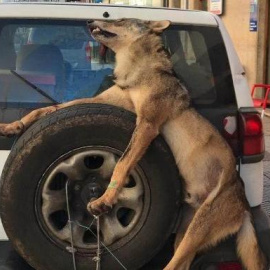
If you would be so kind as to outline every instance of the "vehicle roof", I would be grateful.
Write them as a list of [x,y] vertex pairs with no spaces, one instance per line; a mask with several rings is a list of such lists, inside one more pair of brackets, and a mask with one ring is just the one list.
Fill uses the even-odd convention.
[[104,19],[103,13],[107,11],[110,15],[108,19],[131,18],[136,18],[146,20],[169,20],[175,23],[179,23],[201,25],[216,26],[218,25],[214,15],[208,12],[186,10],[162,8],[131,6],[122,6],[98,4],[78,3],[35,3],[0,3],[0,18],[37,19],[75,19],[79,20],[96,19]]

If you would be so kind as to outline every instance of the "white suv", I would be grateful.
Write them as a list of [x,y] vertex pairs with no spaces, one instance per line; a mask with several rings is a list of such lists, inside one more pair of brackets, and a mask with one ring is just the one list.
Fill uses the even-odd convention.
[[[170,20],[173,25],[162,36],[165,47],[171,55],[175,73],[191,93],[193,106],[222,133],[232,148],[238,160],[238,170],[244,182],[247,198],[251,206],[258,237],[263,250],[270,259],[270,228],[268,219],[261,207],[263,191],[263,172],[264,140],[261,120],[253,106],[244,72],[227,32],[219,17],[207,12],[188,11],[172,9],[81,4],[17,3],[0,5],[0,123],[18,120],[26,113],[36,108],[77,98],[93,96],[103,91],[113,84],[114,53],[107,51],[90,37],[87,27],[87,19],[105,19],[136,18],[146,20]],[[34,124],[19,139],[0,137],[0,171],[4,167],[1,180],[0,207],[1,219],[8,237],[0,230],[2,240],[10,240],[21,256],[36,269],[72,269],[72,250],[70,246],[74,243],[76,262],[80,270],[95,266],[96,238],[91,234],[97,230],[95,223],[92,232],[87,229],[92,220],[85,210],[85,202],[103,192],[116,160],[125,148],[134,125],[134,116],[118,108],[105,105],[86,105],[63,110],[48,116]],[[127,269],[159,269],[166,264],[165,247],[171,247],[170,241],[181,219],[181,184],[174,161],[166,143],[159,137],[131,174],[130,186],[126,187],[136,205],[132,204],[128,199],[112,213],[101,226],[101,239]],[[242,269],[235,253],[233,236],[218,246],[196,257],[191,269]],[[51,142],[45,135],[46,128],[55,125],[64,125],[82,118],[88,119],[90,130],[64,130]],[[102,254],[102,265],[106,270],[122,268],[105,249]],[[68,213],[65,190],[69,178],[74,180],[69,190],[71,217]],[[73,240],[70,235],[69,218],[74,220]],[[52,127],[50,133],[57,132]],[[77,47],[80,53],[74,53]],[[158,260],[163,254],[164,260]]]

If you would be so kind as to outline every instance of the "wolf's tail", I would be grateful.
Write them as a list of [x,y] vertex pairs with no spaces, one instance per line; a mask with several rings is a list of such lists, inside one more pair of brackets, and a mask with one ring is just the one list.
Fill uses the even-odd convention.
[[243,264],[247,270],[267,270],[266,267],[266,259],[262,251],[261,250],[256,236],[254,227],[252,222],[251,217],[249,212],[246,212],[244,219],[244,221],[237,235],[237,252],[241,259]]

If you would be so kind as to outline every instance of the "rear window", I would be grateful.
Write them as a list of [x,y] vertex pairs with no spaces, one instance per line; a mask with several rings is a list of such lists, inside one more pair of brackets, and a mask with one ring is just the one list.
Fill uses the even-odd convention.
[[[90,42],[92,40],[89,36],[86,28],[80,26],[52,25],[35,25],[31,28],[27,27],[23,28],[28,34],[27,39],[29,44],[51,44],[57,46],[61,50],[78,50],[83,48],[86,42]],[[18,31],[20,30],[22,29],[18,29]]]
[[171,59],[175,73],[181,82],[185,85],[189,92],[195,106],[218,106],[230,104],[235,102],[234,91],[231,73],[226,51],[221,35],[218,28],[212,27],[178,25],[180,26],[173,26],[165,32],[163,37],[165,46],[171,55]]
[[[86,22],[45,20],[14,20],[0,20],[0,95],[1,121],[5,121],[5,109],[31,109],[51,104],[64,102],[78,98],[90,97],[98,94],[113,85],[113,71],[115,60],[113,52],[104,50],[102,46],[92,39],[86,26]],[[197,106],[217,106],[234,103],[234,93],[230,69],[225,48],[218,29],[213,27],[181,25],[174,25],[164,32],[162,37],[164,44],[171,58],[175,73],[179,79],[186,87],[190,93],[193,103]]]

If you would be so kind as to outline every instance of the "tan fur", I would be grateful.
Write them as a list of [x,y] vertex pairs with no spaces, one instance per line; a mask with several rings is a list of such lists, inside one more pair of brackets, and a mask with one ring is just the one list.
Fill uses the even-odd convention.
[[[261,267],[261,262],[265,263],[265,259],[262,255],[260,250],[258,247],[258,242],[255,233],[253,225],[251,220],[250,213],[246,212],[245,214],[244,221],[237,235],[237,251],[239,255],[243,262],[244,266],[248,269],[260,269]],[[255,254],[256,257],[260,258],[260,260],[254,260],[254,256],[252,255],[251,257],[251,254]]]
[[[125,183],[128,173],[136,164],[142,156],[153,139],[161,132],[172,150],[179,170],[185,181],[185,201],[190,205],[189,210],[177,235],[175,253],[165,270],[188,269],[197,252],[215,245],[221,240],[232,234],[238,233],[238,252],[244,264],[248,270],[265,270],[265,259],[259,247],[249,215],[249,209],[246,200],[243,187],[235,170],[235,159],[230,148],[213,126],[193,109],[189,107],[189,95],[173,74],[172,65],[163,48],[159,33],[169,26],[169,21],[148,22],[132,19],[124,19],[113,22],[97,21],[89,25],[95,30],[91,33],[98,40],[116,52],[115,81],[116,85],[94,98],[77,100],[67,103],[36,110],[19,121],[9,124],[0,124],[0,134],[13,135],[22,132],[22,126],[28,127],[35,121],[47,113],[69,106],[82,103],[106,103],[122,107],[137,114],[137,124],[127,149],[116,165],[111,181],[116,188],[107,189],[103,196],[88,205],[88,209],[95,214],[101,214],[117,202],[118,194]],[[103,29],[116,35],[108,37],[102,33]]]

